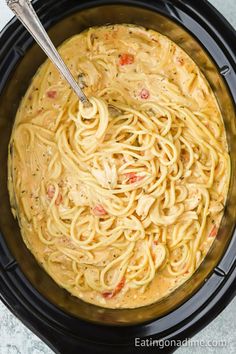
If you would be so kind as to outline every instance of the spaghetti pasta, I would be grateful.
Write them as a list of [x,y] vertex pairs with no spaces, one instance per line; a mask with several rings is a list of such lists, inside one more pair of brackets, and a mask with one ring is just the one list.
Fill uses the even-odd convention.
[[115,308],[144,306],[165,296],[191,276],[206,255],[216,235],[223,212],[229,183],[230,162],[222,117],[211,89],[197,66],[184,51],[166,37],[156,32],[131,25],[116,25],[90,29],[66,41],[60,48],[61,54],[89,98],[92,107],[84,107],[64,81],[51,63],[47,60],[36,74],[18,110],[10,144],[12,148],[9,154],[9,188],[12,207],[19,221],[24,241],[40,263],[56,282],[77,297],[98,305]]

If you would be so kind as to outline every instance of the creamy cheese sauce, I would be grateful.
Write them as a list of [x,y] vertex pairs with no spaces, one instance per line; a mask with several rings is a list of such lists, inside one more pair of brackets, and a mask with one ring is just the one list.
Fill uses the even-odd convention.
[[129,308],[143,306],[154,302],[166,296],[191,276],[205,257],[216,236],[222,216],[228,190],[230,167],[224,124],[216,100],[208,83],[193,60],[179,47],[169,39],[159,33],[129,24],[92,28],[66,41],[59,50],[66,63],[92,103],[92,108],[83,107],[51,62],[47,61],[40,67],[18,109],[9,149],[9,189],[13,214],[18,218],[24,241],[37,260],[57,283],[75,296],[99,306],[115,308]]

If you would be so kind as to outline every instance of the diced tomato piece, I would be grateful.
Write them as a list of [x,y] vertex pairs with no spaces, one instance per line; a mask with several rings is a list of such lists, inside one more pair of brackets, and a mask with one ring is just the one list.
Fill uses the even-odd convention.
[[132,64],[134,61],[134,56],[131,54],[125,53],[121,55],[120,55],[119,59],[119,63],[121,66],[128,65]]
[[125,283],[125,277],[123,277],[116,287],[114,291],[114,295],[115,295],[120,292],[123,287],[124,287]]
[[208,237],[215,237],[217,235],[218,229],[215,225],[214,225]]
[[130,173],[125,173],[125,176],[130,179],[130,178],[134,178],[136,175],[136,173],[134,172],[128,172]]
[[150,96],[150,94],[148,90],[144,88],[143,88],[140,93],[141,100],[142,99],[148,99]]
[[55,191],[55,187],[53,185],[49,185],[47,190],[47,194],[50,199],[52,199],[54,197]]
[[109,299],[113,297],[113,292],[111,291],[109,292],[103,292],[102,295],[104,298],[108,298]]
[[144,176],[137,176],[135,177],[131,179],[130,178],[130,183],[134,183],[142,180],[143,178],[144,180]]
[[94,215],[99,216],[103,216],[107,214],[106,210],[104,209],[102,205],[96,205],[93,209],[93,211]]
[[125,175],[128,179],[128,183],[131,184],[142,180],[143,178],[144,180],[144,176],[139,176],[135,174],[137,173],[131,172],[130,173],[126,173]]
[[59,192],[55,202],[55,205],[58,206],[61,204],[62,200],[62,194]]
[[184,64],[184,59],[180,57],[177,57],[176,60],[177,64],[181,66]]
[[48,97],[52,99],[56,98],[57,94],[58,93],[54,90],[49,90],[51,91],[47,91],[47,97]]
[[116,295],[121,291],[125,284],[125,278],[124,276],[113,291],[105,292],[102,294],[104,298],[106,298],[110,299],[114,297]]
[[199,247],[199,249],[201,252],[204,251],[205,247],[205,243],[202,243]]
[[182,151],[184,152],[181,152],[180,157],[182,162],[186,162],[185,163],[189,161],[188,154],[186,151]]
[[[187,265],[186,261],[183,265],[183,267],[184,269]],[[189,272],[188,268],[184,273],[184,274],[188,274]]]
[[[53,199],[55,192],[55,187],[53,185],[49,185],[47,190],[47,194],[49,198],[49,199]],[[59,206],[58,205],[62,202],[62,196],[60,192],[59,192],[57,197],[55,201],[55,205]]]

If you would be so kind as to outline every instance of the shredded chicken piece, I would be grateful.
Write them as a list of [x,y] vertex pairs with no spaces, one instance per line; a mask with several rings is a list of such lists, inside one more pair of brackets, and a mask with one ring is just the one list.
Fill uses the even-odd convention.
[[154,263],[156,269],[160,267],[163,263],[165,259],[166,255],[166,249],[164,245],[153,243],[151,253]]
[[216,214],[222,211],[224,207],[222,203],[220,202],[215,201],[211,201],[209,207],[209,212],[213,214]]
[[115,187],[117,183],[117,176],[116,165],[114,164],[111,166],[109,165],[107,161],[103,162],[104,170],[93,168],[92,168],[91,172],[92,174],[96,179],[99,184],[103,187],[108,188],[110,189]]
[[200,191],[197,189],[190,189],[189,187],[189,191],[188,198],[184,201],[185,211],[190,211],[195,209],[199,204],[202,198]]
[[85,189],[84,188],[78,189],[75,186],[73,189],[72,188],[68,194],[68,198],[77,206],[85,206],[89,205],[89,202],[87,194]]
[[151,196],[147,195],[144,195],[139,198],[138,203],[136,210],[137,215],[142,216],[140,217],[144,218],[148,215],[149,211],[155,200],[155,198]]

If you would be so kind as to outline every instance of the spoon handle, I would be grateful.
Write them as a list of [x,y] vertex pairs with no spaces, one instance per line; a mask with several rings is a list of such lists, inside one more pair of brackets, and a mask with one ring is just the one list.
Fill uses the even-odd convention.
[[60,72],[68,82],[72,88],[78,96],[82,103],[87,103],[89,102],[87,98],[77,82],[76,82],[71,73],[56,49],[46,32],[35,11],[29,0],[6,0],[8,7],[13,11],[16,16],[27,29],[39,45],[51,60],[56,66]]

